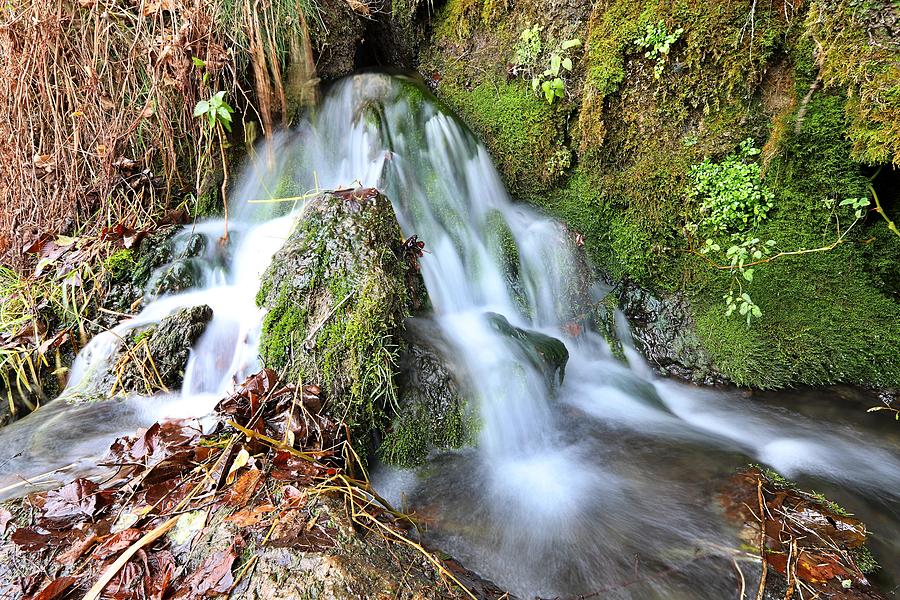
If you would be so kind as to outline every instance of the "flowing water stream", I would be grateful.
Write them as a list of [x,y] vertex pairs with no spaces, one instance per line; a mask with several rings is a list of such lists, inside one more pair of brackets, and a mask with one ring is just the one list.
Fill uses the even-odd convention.
[[[203,270],[203,285],[194,290],[152,300],[138,316],[95,338],[78,356],[63,396],[0,433],[0,498],[96,471],[94,463],[114,438],[163,418],[204,417],[234,383],[258,368],[257,343],[262,315],[253,302],[261,274],[290,232],[300,202],[266,202],[290,190],[330,189],[355,185],[379,187],[393,202],[404,233],[425,240],[429,252],[420,262],[438,326],[451,345],[481,423],[477,447],[435,456],[421,469],[404,471],[383,467],[376,471],[375,484],[398,504],[418,512],[430,522],[426,537],[474,570],[522,597],[591,594],[606,598],[732,598],[738,585],[731,559],[737,536],[723,521],[713,497],[718,484],[737,467],[756,461],[829,493],[871,524],[876,554],[886,567],[900,566],[900,429],[883,417],[865,414],[866,401],[838,400],[829,391],[749,397],[738,392],[700,389],[655,377],[627,344],[628,366],[615,358],[600,336],[587,332],[572,338],[564,325],[578,317],[572,288],[580,269],[568,234],[557,222],[510,200],[485,148],[448,110],[405,78],[368,73],[338,82],[306,121],[259,148],[242,175],[231,205],[231,255],[223,257],[215,242],[224,224],[215,219],[184,230],[181,240],[194,233],[210,238],[206,255],[193,259]],[[177,309],[202,304],[213,307],[214,318],[192,352],[181,393],[80,404],[73,401],[90,395],[128,330],[156,322]],[[570,355],[563,384],[554,388],[486,318],[487,313],[501,313],[514,325],[564,340]],[[518,247],[516,283],[512,283],[497,224],[502,222]]]

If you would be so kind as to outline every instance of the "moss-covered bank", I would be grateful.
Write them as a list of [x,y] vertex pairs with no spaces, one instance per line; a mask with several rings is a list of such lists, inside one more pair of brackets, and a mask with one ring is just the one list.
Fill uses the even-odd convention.
[[[708,258],[722,263],[726,256],[699,256],[694,251],[707,232],[690,230],[706,216],[692,191],[692,166],[721,161],[749,137],[757,148],[763,188],[773,193],[773,207],[759,226],[742,234],[775,240],[780,251],[829,247],[853,220],[852,211],[834,207],[845,198],[871,197],[868,179],[880,165],[884,170],[875,184],[888,215],[898,213],[897,194],[890,171],[900,163],[900,20],[897,7],[886,0],[864,3],[822,0],[808,4],[715,1],[709,3],[608,0],[561,3],[546,0],[526,6],[480,0],[449,0],[434,19],[430,44],[421,55],[421,70],[435,82],[436,92],[485,139],[514,194],[557,215],[583,234],[587,252],[613,279],[632,281],[664,297],[678,298],[689,314],[686,324],[723,377],[744,386],[765,387],[842,382],[900,386],[900,307],[897,281],[900,238],[888,232],[881,217],[872,210],[834,250],[780,258],[757,267],[753,281],[741,283],[763,314],[749,325],[737,315],[726,317],[722,297],[732,284],[727,273],[711,268]],[[550,104],[531,89],[530,76],[552,66],[552,55],[569,39],[579,39],[571,71],[560,71],[567,94]],[[523,61],[522,31],[540,25],[541,52]]]

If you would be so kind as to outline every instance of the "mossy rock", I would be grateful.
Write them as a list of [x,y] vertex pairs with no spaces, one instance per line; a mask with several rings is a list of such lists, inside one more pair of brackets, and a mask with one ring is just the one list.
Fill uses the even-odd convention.
[[387,463],[403,467],[413,467],[423,464],[430,453],[460,448],[474,443],[478,428],[478,420],[475,409],[467,400],[470,395],[468,382],[461,381],[459,375],[464,370],[452,361],[453,350],[443,337],[437,325],[432,321],[416,318],[406,320],[404,336],[407,343],[401,362],[399,415],[395,418],[379,449],[379,456]]
[[[139,344],[145,344],[146,352],[134,351],[131,360],[123,361],[121,372],[118,376],[119,390],[127,392],[146,393],[148,389],[159,388],[171,391],[180,389],[183,382],[192,347],[199,339],[214,316],[212,310],[207,304],[181,309],[165,318],[156,326],[130,334],[126,340],[126,350],[132,349]],[[153,362],[140,369],[139,364],[148,355]]]
[[555,389],[562,385],[569,356],[568,350],[563,342],[553,337],[534,331],[513,326],[504,316],[497,313],[486,313],[486,318],[492,329],[508,339],[519,349],[521,355],[537,370],[542,373],[550,389]]
[[373,190],[359,190],[351,193],[325,193],[310,202],[295,229],[266,272],[256,302],[267,310],[262,329],[260,351],[265,366],[284,374],[286,380],[320,385],[324,391],[327,411],[348,423],[357,450],[366,455],[387,425],[398,398],[396,379],[404,343],[401,335],[403,320],[410,310],[410,295],[407,285],[407,264],[396,254],[403,240],[390,200]]

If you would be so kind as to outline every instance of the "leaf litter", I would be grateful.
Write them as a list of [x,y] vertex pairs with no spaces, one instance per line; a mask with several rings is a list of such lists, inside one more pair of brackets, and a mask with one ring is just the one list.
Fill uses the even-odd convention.
[[[302,552],[325,552],[338,547],[338,532],[328,519],[319,520],[310,500],[328,494],[342,499],[355,530],[376,533],[420,553],[446,584],[475,599],[459,566],[426,550],[415,541],[414,518],[395,511],[369,486],[365,471],[349,443],[346,428],[321,411],[324,403],[319,386],[282,385],[273,371],[266,369],[252,376],[215,407],[220,422],[211,432],[203,433],[186,420],[157,423],[134,436],[121,438],[112,443],[104,464],[116,472],[102,484],[80,478],[55,491],[30,495],[25,501],[30,517],[16,520],[8,510],[0,508],[0,529],[14,529],[9,539],[36,561],[51,559],[63,568],[59,572],[21,578],[14,585],[16,595],[36,599],[98,598],[120,600],[213,598],[229,595],[252,568],[257,556],[239,560],[245,548],[290,548]],[[213,511],[229,512],[223,521],[234,528],[227,548],[214,551],[200,561],[185,560],[204,530],[215,527],[208,520]]]

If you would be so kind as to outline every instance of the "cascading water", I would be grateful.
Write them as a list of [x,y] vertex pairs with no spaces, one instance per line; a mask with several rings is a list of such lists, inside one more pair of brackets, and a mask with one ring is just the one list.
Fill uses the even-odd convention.
[[[795,412],[748,401],[734,392],[702,390],[654,378],[629,348],[630,367],[615,359],[600,337],[587,331],[573,338],[567,325],[577,318],[579,264],[566,231],[551,219],[511,202],[484,146],[454,117],[408,79],[368,73],[337,83],[307,121],[261,147],[241,178],[231,209],[232,258],[224,260],[214,242],[223,229],[220,220],[199,224],[195,231],[210,238],[202,288],[153,300],[138,316],[95,338],[79,355],[62,397],[0,433],[0,486],[6,495],[24,492],[23,478],[39,485],[85,473],[112,438],[165,417],[203,417],[236,380],[258,368],[256,345],[262,316],[253,302],[261,273],[290,232],[299,201],[275,201],[281,196],[354,185],[378,187],[393,201],[403,231],[426,241],[429,254],[420,262],[438,326],[454,350],[482,424],[477,448],[435,456],[419,471],[378,470],[375,483],[399,505],[419,511],[431,524],[426,536],[475,570],[523,597],[598,593],[603,598],[728,598],[736,590],[730,552],[737,542],[708,498],[722,476],[752,459],[821,486],[840,485],[839,498],[876,524],[876,547],[886,558],[900,558],[900,439],[890,431],[863,434],[846,425],[824,425]],[[95,376],[106,369],[127,330],[158,321],[178,308],[201,304],[212,306],[214,318],[192,352],[181,394],[74,405],[69,402],[80,394],[90,396]],[[564,340],[570,356],[562,386],[548,385],[546,374],[523,357],[521,350],[493,326],[488,313],[504,315],[510,324]],[[513,237],[515,252],[504,251],[501,229]],[[38,477],[62,466],[52,477]]]

